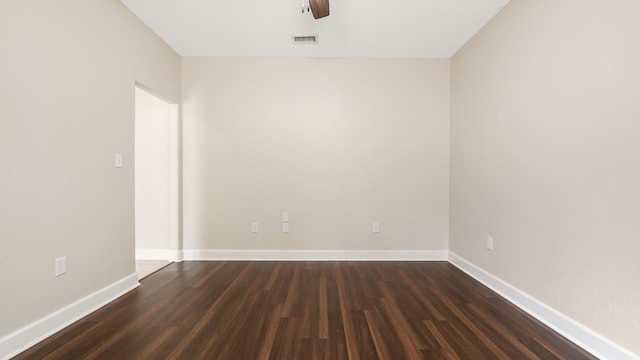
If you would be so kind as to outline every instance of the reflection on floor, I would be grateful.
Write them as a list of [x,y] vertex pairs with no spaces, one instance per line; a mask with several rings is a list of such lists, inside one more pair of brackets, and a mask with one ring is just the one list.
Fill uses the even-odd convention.
[[136,260],[136,271],[138,275],[138,279],[140,280],[154,272],[169,264],[170,262],[166,260]]

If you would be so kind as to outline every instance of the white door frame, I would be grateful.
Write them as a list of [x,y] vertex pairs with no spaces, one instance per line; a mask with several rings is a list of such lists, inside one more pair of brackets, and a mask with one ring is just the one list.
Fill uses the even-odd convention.
[[168,246],[166,250],[166,255],[157,256],[173,262],[179,262],[183,261],[182,225],[182,209],[181,156],[182,152],[181,131],[180,105],[150,89],[142,84],[136,82],[135,87],[161,100],[167,104],[169,113],[168,119],[169,151],[168,177],[169,193],[169,218],[168,225],[169,237]]
[[181,191],[181,165],[180,161],[181,155],[181,145],[180,136],[181,132],[179,112],[179,104],[169,104],[169,256],[168,261],[181,262],[183,259],[182,240]]

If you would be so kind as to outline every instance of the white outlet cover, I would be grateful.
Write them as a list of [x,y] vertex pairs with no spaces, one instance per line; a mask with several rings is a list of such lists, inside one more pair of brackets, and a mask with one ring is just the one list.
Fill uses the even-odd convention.
[[252,233],[258,233],[259,231],[259,224],[257,223],[252,223],[251,228]]
[[487,239],[486,246],[488,250],[493,250],[493,238],[490,236],[488,236]]
[[285,233],[289,233],[289,223],[282,223],[282,232]]
[[66,257],[63,256],[55,259],[55,275],[56,277],[62,275],[66,273]]

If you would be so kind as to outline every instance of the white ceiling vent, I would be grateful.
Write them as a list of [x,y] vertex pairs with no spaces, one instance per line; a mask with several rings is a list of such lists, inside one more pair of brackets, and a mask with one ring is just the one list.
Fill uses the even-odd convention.
[[316,35],[309,35],[305,36],[292,36],[292,40],[294,44],[317,44],[318,42],[318,36]]

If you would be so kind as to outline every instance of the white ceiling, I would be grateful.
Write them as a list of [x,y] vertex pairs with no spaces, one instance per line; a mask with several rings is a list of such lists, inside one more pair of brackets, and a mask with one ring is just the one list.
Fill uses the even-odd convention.
[[[458,50],[510,0],[330,0],[330,16],[315,21],[311,13],[301,14],[302,0],[120,0],[177,52],[183,56],[274,57],[375,57],[408,58],[425,57],[448,58]],[[294,45],[291,38],[295,35],[318,35],[318,44]]]

